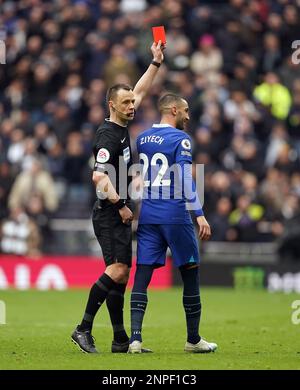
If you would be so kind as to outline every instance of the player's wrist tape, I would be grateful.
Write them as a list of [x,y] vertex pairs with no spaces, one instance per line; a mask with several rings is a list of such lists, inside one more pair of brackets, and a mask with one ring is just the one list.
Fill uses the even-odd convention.
[[161,65],[162,64],[154,60],[150,63],[153,65],[159,68]]
[[122,199],[119,199],[115,204],[114,202],[114,206],[115,206],[117,210],[119,210],[125,206],[126,206],[126,200]]

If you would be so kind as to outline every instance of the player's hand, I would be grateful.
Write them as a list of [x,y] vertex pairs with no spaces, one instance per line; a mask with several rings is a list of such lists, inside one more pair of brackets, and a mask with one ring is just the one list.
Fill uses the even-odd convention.
[[152,46],[151,47],[151,51],[153,55],[153,60],[157,62],[162,63],[164,59],[163,51],[165,48],[165,44],[164,46],[160,40],[158,43],[153,42]]
[[210,239],[211,235],[211,230],[210,226],[204,216],[199,216],[198,218],[197,216],[197,221],[199,228],[199,238],[202,240],[206,241]]
[[122,222],[125,224],[129,224],[133,219],[133,214],[131,210],[126,206],[125,206],[119,210],[119,213],[122,219]]

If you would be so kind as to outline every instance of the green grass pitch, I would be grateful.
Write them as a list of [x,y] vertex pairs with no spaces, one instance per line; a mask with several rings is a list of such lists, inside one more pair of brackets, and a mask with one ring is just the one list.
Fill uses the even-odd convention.
[[[174,288],[166,291],[150,291],[148,307],[144,322],[143,338],[145,347],[153,348],[154,354],[131,355],[110,353],[112,334],[108,314],[105,305],[100,309],[95,321],[94,335],[101,355],[89,355],[81,353],[70,340],[70,335],[81,316],[87,299],[88,290],[73,290],[62,292],[53,291],[49,292],[27,291],[23,292],[11,290],[0,292],[0,300],[5,301],[7,312],[7,325],[0,325],[0,369],[95,369],[99,370],[118,369],[263,369],[300,369],[300,325],[294,325],[291,321],[292,310],[291,305],[294,300],[300,299],[299,295],[272,294],[262,291],[238,291],[227,289],[202,288],[202,312],[201,333],[207,340],[215,342],[220,346],[215,354],[188,354],[183,351],[186,335],[184,313],[182,305],[181,289]],[[129,292],[126,296],[125,319],[126,326],[129,330]]]

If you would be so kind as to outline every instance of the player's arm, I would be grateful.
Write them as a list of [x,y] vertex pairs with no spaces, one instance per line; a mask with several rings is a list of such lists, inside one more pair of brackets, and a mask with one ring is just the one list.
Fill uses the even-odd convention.
[[[135,86],[133,90],[135,97],[134,109],[138,108],[142,100],[147,94],[158,71],[159,67],[151,63],[146,71],[139,80]],[[163,51],[164,47],[160,40],[157,44],[154,42],[151,47],[151,51],[153,55],[153,61],[159,64],[161,64],[164,58]]]
[[192,210],[196,218],[199,229],[199,238],[203,240],[209,240],[211,236],[211,229],[204,215],[200,201],[197,192],[195,183],[192,177],[192,163],[191,142],[189,138],[186,138],[181,140],[181,141],[177,148],[176,161],[181,167],[182,179],[184,195],[188,204]]
[[183,170],[184,174],[183,180],[184,186],[184,192],[186,196],[188,202],[192,207],[193,212],[196,218],[199,229],[199,238],[203,240],[209,240],[211,236],[211,229],[204,215],[203,211],[197,192],[195,183],[192,177],[192,163],[186,163]]

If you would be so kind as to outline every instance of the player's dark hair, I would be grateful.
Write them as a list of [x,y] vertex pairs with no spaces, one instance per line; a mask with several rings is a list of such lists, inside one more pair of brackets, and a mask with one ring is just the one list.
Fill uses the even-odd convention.
[[129,91],[133,90],[132,89],[131,85],[119,83],[114,85],[109,88],[106,95],[106,99],[107,103],[111,100],[114,100],[118,91],[122,89]]
[[167,93],[160,97],[160,98],[158,102],[158,108],[160,112],[161,113],[162,113],[167,109],[169,109],[171,105],[175,103],[177,105],[178,103],[178,105],[182,104],[183,100],[183,98],[178,95],[171,93]]

